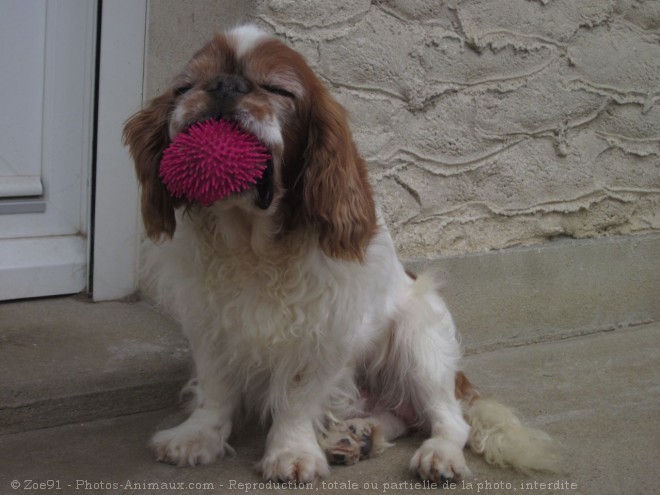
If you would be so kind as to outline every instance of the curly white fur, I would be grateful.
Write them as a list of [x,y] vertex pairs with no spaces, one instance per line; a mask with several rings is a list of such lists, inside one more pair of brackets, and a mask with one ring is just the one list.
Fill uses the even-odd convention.
[[[409,300],[414,293],[413,284],[397,260],[391,239],[383,226],[370,246],[364,263],[337,261],[328,257],[306,236],[297,237],[282,251],[258,254],[250,244],[252,225],[247,222],[228,230],[237,211],[218,206],[179,215],[177,232],[172,241],[152,248],[147,266],[160,301],[178,317],[189,340],[195,361],[198,386],[203,392],[192,417],[180,427],[180,434],[159,435],[153,440],[160,457],[176,462],[207,463],[213,452],[221,455],[223,448],[210,449],[206,444],[198,447],[205,452],[197,455],[177,443],[191,445],[190,436],[199,436],[203,429],[230,430],[232,414],[241,402],[259,412],[263,418],[275,418],[261,468],[267,477],[291,474],[292,466],[300,464],[296,472],[307,479],[308,470],[320,476],[327,471],[325,458],[316,441],[313,427],[330,409],[344,415],[359,394],[354,381],[355,366],[378,345],[394,321],[403,317],[402,301]],[[444,380],[446,395],[452,396],[454,361],[449,360],[437,380]],[[200,427],[195,415],[199,409],[215,412],[213,419]],[[442,315],[426,314],[427,320],[421,331],[431,332]],[[439,338],[448,350],[454,335],[452,326]],[[409,362],[416,350],[412,350],[406,358]],[[307,458],[317,467],[308,467]],[[168,440],[171,445],[159,447]]]
[[558,444],[546,432],[523,425],[511,409],[492,399],[481,399],[466,407],[465,414],[471,427],[469,442],[471,449],[478,454],[483,454],[487,462],[503,467],[512,467],[526,474],[531,474],[538,471],[556,472],[559,468],[560,456]]

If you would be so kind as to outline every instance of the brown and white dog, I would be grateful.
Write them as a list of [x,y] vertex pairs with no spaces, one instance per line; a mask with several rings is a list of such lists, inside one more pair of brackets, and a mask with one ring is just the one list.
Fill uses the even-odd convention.
[[[188,337],[195,363],[195,399],[190,417],[178,427],[158,432],[150,442],[159,460],[181,465],[207,464],[231,450],[228,441],[236,412],[245,407],[259,412],[264,420],[272,420],[260,469],[266,479],[309,481],[329,474],[328,460],[349,463],[379,452],[393,439],[415,427],[430,435],[414,454],[409,467],[422,478],[439,482],[469,475],[462,448],[468,443],[493,463],[529,470],[550,468],[555,461],[547,435],[522,426],[508,408],[479,396],[459,369],[460,352],[452,319],[430,275],[409,276],[398,260],[390,235],[376,208],[366,166],[353,143],[345,112],[298,53],[254,26],[242,26],[217,36],[197,52],[164,93],[152,100],[126,123],[124,136],[134,160],[142,192],[142,215],[150,239],[169,238],[152,249],[149,265],[160,303],[173,310]],[[170,197],[158,176],[162,152],[176,135],[197,121],[221,117],[234,121],[265,143],[273,157],[265,174],[254,188],[204,207]]]

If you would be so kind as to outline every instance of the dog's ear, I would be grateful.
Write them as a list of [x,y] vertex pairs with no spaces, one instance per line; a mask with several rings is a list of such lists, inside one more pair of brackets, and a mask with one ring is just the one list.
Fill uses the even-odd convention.
[[319,85],[312,98],[309,113],[308,141],[305,152],[303,170],[303,210],[306,220],[318,230],[321,248],[328,256],[348,260],[363,261],[364,252],[377,227],[375,207],[366,165],[358,153],[351,134],[345,109],[334,99],[325,88]]
[[125,144],[129,147],[130,153],[134,161],[137,175],[141,189],[141,211],[147,235],[153,240],[159,240],[163,234],[172,238],[176,225],[173,200],[160,179],[159,174],[160,163],[163,151],[170,143],[168,128],[169,116],[174,106],[174,95],[169,91],[153,99],[141,110],[136,113],[125,123],[123,135]]

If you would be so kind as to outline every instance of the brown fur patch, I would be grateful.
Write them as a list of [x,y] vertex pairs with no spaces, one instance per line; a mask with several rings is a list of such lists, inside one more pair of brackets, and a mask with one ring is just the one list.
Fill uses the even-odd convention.
[[468,402],[466,403],[471,404],[481,396],[479,392],[475,389],[464,373],[461,371],[457,371],[455,377],[455,395],[458,400]]

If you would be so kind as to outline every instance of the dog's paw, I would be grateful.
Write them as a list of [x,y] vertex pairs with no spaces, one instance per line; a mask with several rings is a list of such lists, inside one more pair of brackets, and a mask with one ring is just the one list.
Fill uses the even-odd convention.
[[258,466],[263,475],[264,479],[287,482],[306,483],[312,482],[329,474],[329,465],[322,451],[318,447],[314,449],[290,450],[291,449],[274,450],[267,453]]
[[458,481],[470,475],[470,472],[466,464],[463,451],[452,443],[440,438],[430,438],[423,443],[413,456],[410,463],[410,469],[417,474],[423,479],[432,481],[436,483],[441,484],[447,481]]
[[176,427],[158,432],[151,439],[150,446],[155,453],[158,461],[166,462],[180,466],[206,465],[212,463],[215,459],[224,455],[226,451],[234,452],[226,442],[227,433],[221,428],[214,428],[207,425],[196,424],[189,420]]
[[378,428],[369,418],[356,418],[343,422],[332,422],[326,431],[319,434],[319,442],[329,461],[334,464],[342,464],[351,465],[356,463],[360,460],[378,455],[387,447],[391,445],[385,441]]

